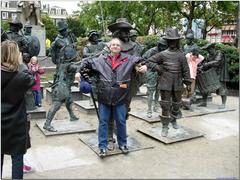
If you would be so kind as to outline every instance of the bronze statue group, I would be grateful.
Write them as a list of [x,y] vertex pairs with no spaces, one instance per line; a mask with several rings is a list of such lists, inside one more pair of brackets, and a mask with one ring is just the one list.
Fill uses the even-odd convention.
[[[126,132],[126,122],[132,98],[137,93],[140,86],[146,83],[148,91],[148,106],[147,115],[150,119],[152,115],[152,110],[157,112],[159,105],[159,96],[161,97],[160,104],[162,111],[160,117],[162,125],[161,136],[168,137],[169,122],[173,128],[178,129],[177,119],[181,118],[182,96],[186,96],[190,102],[185,108],[190,109],[195,97],[195,94],[197,74],[202,74],[198,84],[203,97],[203,102],[198,106],[207,106],[207,96],[213,91],[222,96],[222,105],[218,108],[225,108],[227,91],[225,82],[229,79],[228,76],[226,60],[222,52],[216,50],[214,43],[210,43],[200,49],[193,41],[194,36],[192,31],[188,32],[186,36],[187,43],[182,49],[179,42],[182,38],[179,34],[177,29],[170,28],[165,31],[165,35],[159,38],[157,46],[150,49],[143,53],[144,46],[136,41],[137,33],[132,27],[126,18],[118,18],[115,23],[109,25],[108,28],[112,35],[112,41],[105,43],[100,38],[100,33],[93,30],[88,33],[88,44],[84,47],[82,63],[73,63],[77,57],[75,42],[76,44],[76,39],[73,34],[67,33],[67,24],[63,22],[58,23],[59,34],[53,43],[51,48],[52,60],[57,66],[53,86],[53,103],[48,113],[46,122],[44,128],[49,131],[56,131],[51,124],[54,115],[64,101],[70,116],[70,120],[78,120],[73,113],[71,106],[72,102],[71,97],[70,88],[73,82],[74,72],[76,72],[75,79],[79,81],[82,78],[91,84],[93,96],[89,103],[93,106],[93,101],[97,100],[99,107],[98,106],[99,121],[98,136],[100,156],[104,157],[107,151],[115,148],[114,144],[116,141],[113,137],[114,131],[116,132],[119,149],[126,153],[128,152]],[[209,57],[204,57],[199,53],[203,50],[207,50]],[[206,79],[209,75],[209,71],[213,79]]]
[[[74,80],[84,80],[91,84],[93,93],[92,101],[90,101],[91,106],[94,100],[98,102],[99,125],[98,130],[98,144],[100,157],[106,156],[107,151],[114,150],[116,141],[113,137],[114,131],[116,132],[118,147],[124,154],[129,152],[127,140],[126,123],[132,98],[138,92],[141,85],[146,84],[148,91],[148,108],[146,113],[149,118],[152,116],[152,111],[158,112],[159,102],[159,96],[161,97],[160,104],[162,111],[160,117],[163,129],[159,129],[159,134],[164,137],[168,137],[169,123],[174,129],[178,129],[177,119],[181,118],[182,96],[185,96],[190,99],[190,104],[186,107],[189,109],[195,97],[196,83],[198,86],[199,90],[203,97],[203,102],[198,106],[207,106],[207,98],[210,93],[215,92],[222,97],[222,105],[218,108],[225,108],[227,93],[226,83],[229,79],[226,59],[221,51],[217,50],[214,43],[210,43],[200,49],[193,41],[194,37],[193,33],[189,32],[186,36],[187,43],[182,49],[179,42],[182,38],[179,34],[177,29],[171,28],[166,29],[165,34],[159,38],[157,46],[150,49],[143,53],[144,49],[143,45],[136,41],[137,33],[133,28],[126,18],[118,18],[115,23],[109,25],[108,28],[112,35],[112,41],[105,43],[100,40],[100,33],[94,30],[89,32],[88,37],[89,41],[83,51],[83,58],[80,62],[76,62],[79,57],[76,47],[77,40],[73,33],[68,31],[68,25],[61,20],[58,24],[58,29],[59,33],[55,40],[52,44],[50,50],[52,61],[56,66],[56,70],[52,87],[52,104],[47,113],[47,117],[43,128],[47,131],[54,132],[58,131],[51,124],[56,113],[64,102],[70,117],[70,121],[80,120],[75,115],[72,108],[73,101],[72,99],[71,90]],[[34,46],[34,38],[27,38],[27,36],[20,35],[19,32],[22,27],[20,22],[13,22],[10,25],[11,30],[9,33],[1,32],[2,41],[9,39],[16,42],[22,54],[24,62],[28,63],[31,58],[36,54],[39,49],[29,48],[30,45]],[[4,108],[8,108],[8,101],[2,103],[2,113]],[[200,52],[205,49],[209,56],[203,57]],[[27,24],[25,30],[28,35],[28,28]],[[7,153],[2,148],[2,154]],[[2,93],[4,88],[2,84]],[[6,115],[6,121],[9,115]]]

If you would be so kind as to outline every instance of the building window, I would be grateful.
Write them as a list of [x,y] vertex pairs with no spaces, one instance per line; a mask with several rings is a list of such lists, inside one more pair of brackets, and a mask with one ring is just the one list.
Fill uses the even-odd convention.
[[60,15],[61,15],[61,9],[57,9],[57,13],[55,14]]
[[54,10],[51,10],[50,14],[54,15]]
[[8,19],[8,13],[6,12],[2,12],[2,19]]
[[17,14],[16,13],[12,13],[11,15],[12,19],[13,19],[17,18]]
[[8,2],[4,2],[4,7],[6,8],[10,7],[8,5]]
[[63,11],[63,15],[67,15],[67,12],[65,11]]

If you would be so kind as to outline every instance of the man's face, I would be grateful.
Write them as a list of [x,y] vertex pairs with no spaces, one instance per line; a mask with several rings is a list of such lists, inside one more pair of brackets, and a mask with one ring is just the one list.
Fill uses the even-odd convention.
[[128,30],[120,30],[119,35],[119,39],[120,39],[124,42],[128,42],[129,41],[130,31]]
[[121,43],[118,39],[113,39],[110,43],[110,47],[109,48],[111,52],[111,53],[118,54],[120,53],[121,49]]

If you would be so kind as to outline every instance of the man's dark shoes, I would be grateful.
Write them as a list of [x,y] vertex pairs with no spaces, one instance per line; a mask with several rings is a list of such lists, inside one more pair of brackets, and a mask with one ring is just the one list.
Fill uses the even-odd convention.
[[127,154],[129,151],[128,147],[126,145],[124,146],[119,146],[119,149],[123,152],[121,153]]
[[103,158],[106,156],[106,150],[104,149],[100,149],[99,155],[102,159]]

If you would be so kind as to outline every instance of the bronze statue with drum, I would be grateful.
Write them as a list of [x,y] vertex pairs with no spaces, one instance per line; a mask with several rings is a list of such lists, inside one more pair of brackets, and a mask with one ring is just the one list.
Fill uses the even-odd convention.
[[216,50],[216,44],[214,43],[209,43],[203,47],[202,46],[202,50],[206,50],[209,54],[206,61],[198,68],[197,85],[203,97],[203,102],[198,106],[206,107],[207,105],[207,97],[210,93],[215,92],[219,95],[220,95],[222,100],[222,104],[218,107],[221,109],[224,109],[226,105],[227,95],[227,91],[226,82],[229,81],[229,76],[228,65],[225,56],[220,50]]

